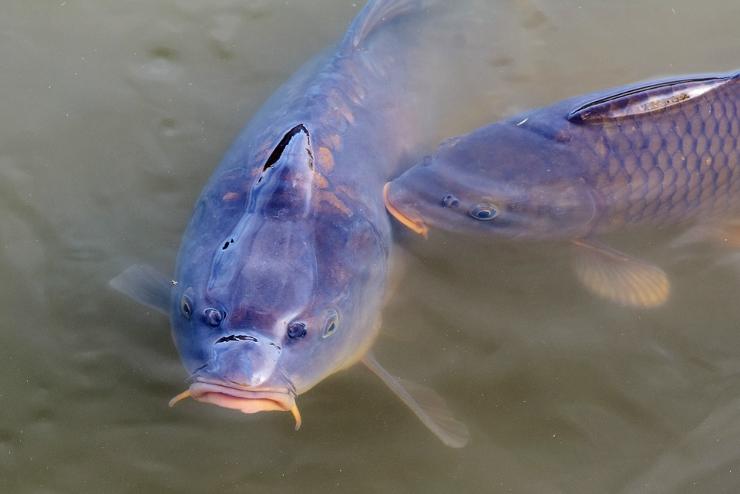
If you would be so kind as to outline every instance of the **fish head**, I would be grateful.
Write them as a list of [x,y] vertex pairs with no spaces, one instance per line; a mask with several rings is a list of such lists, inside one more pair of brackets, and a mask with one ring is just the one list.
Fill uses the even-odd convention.
[[178,259],[177,280],[171,310],[174,339],[182,360],[193,381],[188,394],[197,400],[251,413],[268,410],[295,410],[295,398],[332,373],[356,361],[373,340],[382,297],[388,251],[387,240],[364,215],[354,213],[350,204],[344,208],[330,207],[316,195],[327,193],[325,182],[316,176],[309,134],[304,128],[288,134],[251,188],[244,212],[216,239],[201,234],[198,219],[191,223]]
[[578,236],[588,231],[596,215],[595,193],[585,180],[581,162],[567,144],[512,125],[494,124],[465,136],[448,140],[441,144],[436,152],[385,186],[385,206],[396,218],[413,230],[424,235],[429,227],[475,235],[491,235],[512,238],[549,238]]

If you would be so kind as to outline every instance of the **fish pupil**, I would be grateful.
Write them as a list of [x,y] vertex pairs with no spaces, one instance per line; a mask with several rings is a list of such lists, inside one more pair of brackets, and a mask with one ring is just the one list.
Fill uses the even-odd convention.
[[475,219],[483,221],[487,221],[493,219],[497,214],[496,209],[490,206],[486,205],[479,205],[470,210],[470,215]]
[[334,321],[330,322],[328,326],[327,325],[326,334],[328,335],[334,332],[336,328],[336,325]]
[[184,316],[189,320],[192,315],[192,303],[190,299],[187,295],[182,296],[181,305],[181,311]]
[[332,310],[326,322],[322,337],[325,338],[331,335],[336,331],[337,327],[338,320],[339,318],[337,313]]

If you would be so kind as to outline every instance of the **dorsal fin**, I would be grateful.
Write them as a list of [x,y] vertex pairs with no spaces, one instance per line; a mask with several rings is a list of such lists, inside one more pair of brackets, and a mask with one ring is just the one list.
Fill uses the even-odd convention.
[[250,191],[250,201],[246,209],[252,213],[257,213],[278,219],[291,219],[304,218],[310,214],[310,207],[313,190],[314,176],[313,152],[311,146],[311,137],[305,125],[299,124],[289,130],[279,142],[263,166],[263,171]]
[[369,35],[382,25],[421,7],[423,0],[369,0],[361,12],[357,15],[349,29],[342,43],[342,51],[350,51],[356,49],[367,39]]
[[737,75],[725,75],[675,79],[648,83],[617,92],[588,102],[579,106],[568,114],[568,120],[575,123],[596,123],[611,120],[648,114],[686,103],[723,86],[737,77]]

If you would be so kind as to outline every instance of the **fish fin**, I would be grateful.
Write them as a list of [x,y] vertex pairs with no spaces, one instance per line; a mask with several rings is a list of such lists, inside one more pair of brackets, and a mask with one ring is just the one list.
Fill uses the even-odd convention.
[[392,245],[387,279],[386,277],[386,287],[384,293],[384,305],[388,304],[396,296],[404,278],[410,261],[410,256],[404,248],[397,244]]
[[709,92],[717,89],[737,79],[737,73],[728,75],[711,75],[649,82],[618,90],[611,94],[587,102],[572,110],[568,115],[568,120],[575,123],[597,123],[617,119],[644,115],[674,107],[695,99]]
[[466,445],[470,438],[468,429],[465,424],[455,419],[444,400],[430,388],[398,378],[392,375],[380,365],[372,354],[368,353],[362,359],[363,363],[391,389],[411,410],[445,445],[455,448],[460,448]]
[[698,224],[688,229],[671,242],[671,247],[682,247],[702,242],[708,241],[732,249],[740,249],[740,221],[727,221],[720,223]]
[[346,36],[342,44],[345,50],[352,50],[356,49],[380,26],[417,9],[423,4],[423,0],[370,0],[366,5],[361,13],[355,19],[350,27]]
[[645,308],[657,307],[662,304],[668,299],[670,292],[670,283],[665,272],[657,266],[648,263],[594,242],[589,242],[582,240],[577,240],[572,242],[578,249],[574,264],[575,272],[579,280],[592,292],[611,301],[622,305]]
[[109,281],[110,287],[140,303],[156,310],[164,314],[168,314],[169,310],[172,281],[153,268],[146,265],[132,265],[117,276]]

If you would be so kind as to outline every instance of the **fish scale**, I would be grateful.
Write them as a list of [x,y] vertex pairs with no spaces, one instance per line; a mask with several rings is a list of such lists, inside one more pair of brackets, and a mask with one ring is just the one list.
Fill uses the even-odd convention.
[[411,230],[426,235],[429,226],[463,233],[533,240],[569,240],[578,254],[574,259],[574,269],[580,281],[595,294],[627,306],[654,307],[666,301],[670,292],[668,277],[660,268],[598,243],[594,236],[632,226],[661,226],[686,222],[699,223],[716,238],[729,239],[726,229],[740,212],[740,184],[738,139],[740,135],[740,74],[731,73],[658,80],[573,98],[480,128],[442,143],[436,153],[385,186],[385,201],[388,211]]
[[602,212],[602,220],[594,227],[598,230],[609,230],[619,225],[643,223],[656,224],[674,223],[690,215],[707,214],[721,214],[738,208],[740,197],[737,193],[740,185],[738,141],[740,116],[738,105],[740,82],[736,80],[691,102],[660,110],[663,114],[648,118],[643,115],[630,116],[615,122],[603,124],[584,124],[572,126],[571,140],[583,143],[582,157],[585,162],[591,162],[591,180],[604,198],[606,207]]

